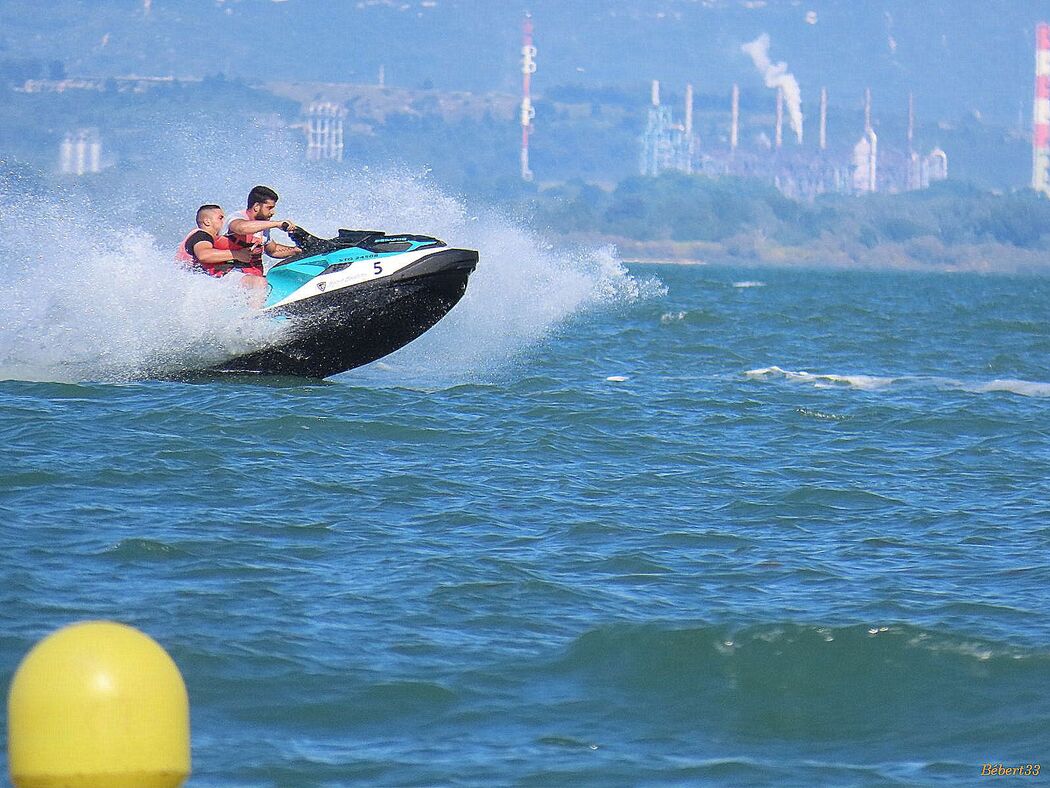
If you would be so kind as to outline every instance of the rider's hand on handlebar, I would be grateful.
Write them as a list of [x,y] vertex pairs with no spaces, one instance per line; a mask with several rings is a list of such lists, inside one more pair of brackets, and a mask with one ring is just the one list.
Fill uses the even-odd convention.
[[297,229],[295,223],[289,220],[284,220],[281,225],[281,229],[286,233],[291,233]]

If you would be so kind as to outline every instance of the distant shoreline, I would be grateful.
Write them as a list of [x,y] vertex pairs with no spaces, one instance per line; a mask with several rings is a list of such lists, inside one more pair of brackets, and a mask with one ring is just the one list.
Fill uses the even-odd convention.
[[1050,275],[1050,253],[1023,249],[998,243],[946,246],[932,238],[922,238],[912,242],[879,244],[869,249],[826,238],[811,246],[783,246],[760,236],[735,237],[723,243],[698,241],[645,241],[613,236],[581,234],[570,237],[579,242],[614,246],[623,260],[641,264],[696,265],[719,265],[760,268],[821,268],[839,270],[878,270],[965,273]]

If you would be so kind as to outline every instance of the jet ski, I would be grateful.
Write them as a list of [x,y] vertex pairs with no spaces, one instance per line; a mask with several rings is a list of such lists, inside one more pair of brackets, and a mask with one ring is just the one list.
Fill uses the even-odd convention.
[[275,264],[265,274],[270,289],[262,313],[287,324],[275,343],[224,362],[212,371],[324,378],[367,364],[402,348],[432,327],[458,303],[478,262],[478,251],[448,247],[443,241],[424,235],[387,235],[381,231],[340,229],[336,238],[321,239],[298,227],[288,233],[302,252]]

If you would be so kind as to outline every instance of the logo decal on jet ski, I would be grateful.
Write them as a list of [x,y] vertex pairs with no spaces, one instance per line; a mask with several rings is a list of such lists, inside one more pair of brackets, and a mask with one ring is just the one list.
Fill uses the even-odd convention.
[[319,281],[318,283],[317,281],[317,286],[318,290],[323,292],[326,288],[327,283],[324,281]]

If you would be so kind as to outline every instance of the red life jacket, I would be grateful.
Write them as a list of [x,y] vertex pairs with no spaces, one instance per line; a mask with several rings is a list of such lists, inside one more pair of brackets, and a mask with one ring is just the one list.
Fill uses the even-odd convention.
[[[261,231],[254,234],[237,235],[228,231],[225,236],[229,240],[231,249],[253,249],[249,264],[244,264],[243,270],[245,274],[264,276],[263,259],[263,251],[269,240],[268,231]],[[230,223],[235,220],[248,220],[247,211],[239,211],[227,219],[226,227],[227,231]]]
[[193,269],[199,267],[199,264],[190,252],[186,248],[186,244],[191,236],[197,232],[200,228],[196,228],[187,234],[178,246],[175,252],[175,261],[181,266],[188,269]]
[[[250,264],[241,263],[237,261],[211,264],[202,262],[186,249],[186,244],[190,237],[201,229],[197,228],[186,235],[182,242],[176,250],[175,257],[176,262],[188,269],[202,272],[217,278],[224,276],[232,270],[239,270],[246,275],[264,276],[260,252],[258,265],[255,265],[255,258],[254,254]],[[231,235],[217,237],[213,243],[214,248],[222,250],[245,248],[235,237]]]
[[[262,256],[263,249],[262,245],[257,245],[253,236],[241,236],[230,233],[216,240],[216,248],[226,248],[234,250],[247,249],[254,249],[250,259],[250,263],[234,263],[245,275],[264,276],[264,272]],[[218,245],[221,240],[222,246]]]

